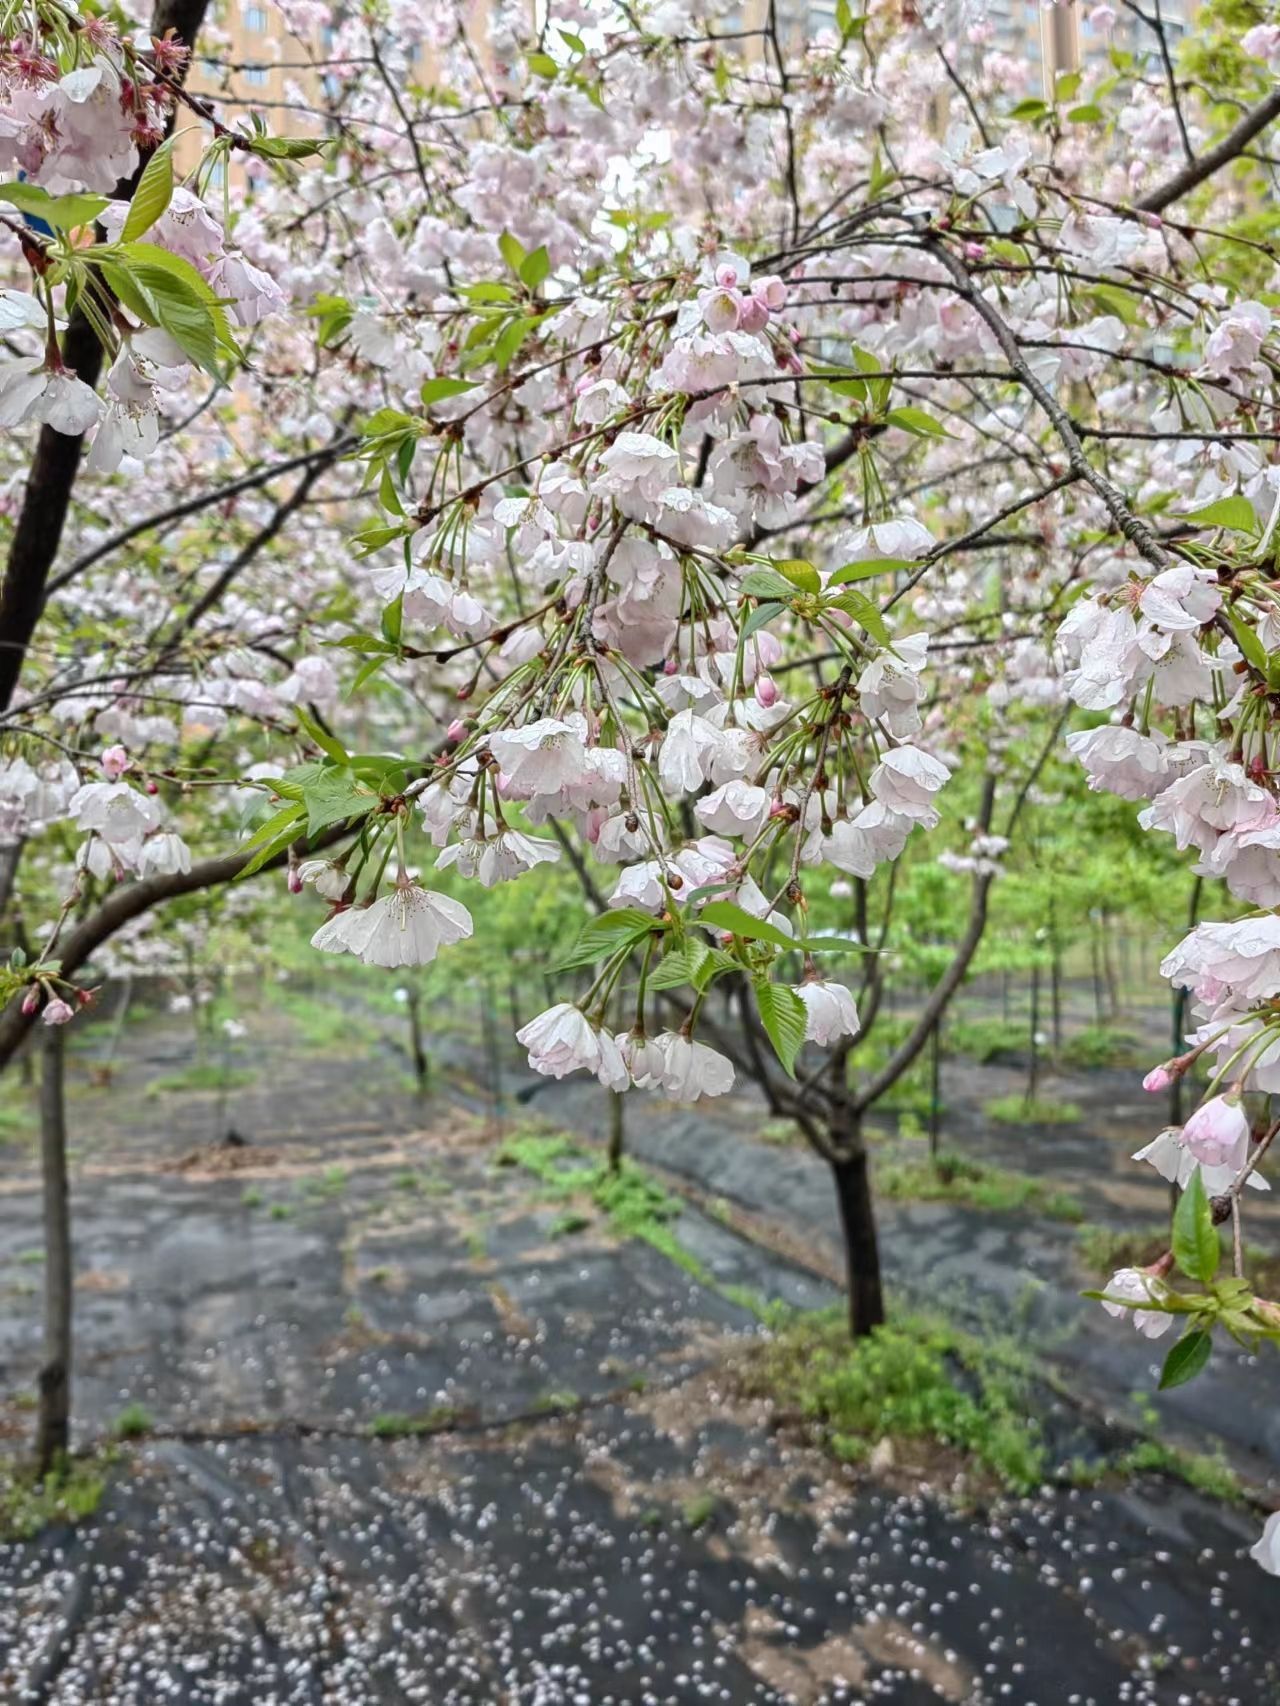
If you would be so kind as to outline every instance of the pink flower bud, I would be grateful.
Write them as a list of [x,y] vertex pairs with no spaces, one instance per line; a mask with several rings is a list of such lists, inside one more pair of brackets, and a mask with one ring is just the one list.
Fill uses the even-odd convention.
[[40,994],[38,988],[32,987],[25,996],[22,1003],[22,1012],[24,1016],[31,1016],[38,1010],[40,1003]]
[[758,675],[754,685],[754,694],[757,702],[762,708],[769,709],[776,703],[779,696],[776,684],[770,675],[763,673]]
[[979,242],[970,240],[963,243],[963,252],[966,259],[970,261],[978,261],[982,259],[985,253],[984,245]]
[[786,802],[779,798],[773,801],[769,810],[769,819],[775,819],[788,816],[790,809]]
[[464,738],[466,731],[466,723],[461,719],[454,719],[449,725],[445,735],[449,742],[456,744]]
[[717,285],[725,289],[732,289],[738,284],[738,277],[736,268],[730,264],[723,264],[715,271],[715,281]]
[[104,750],[101,759],[101,768],[109,781],[116,781],[132,766],[124,745],[114,744]]
[[1241,1166],[1247,1154],[1250,1126],[1238,1096],[1215,1096],[1195,1111],[1183,1128],[1182,1140],[1185,1147],[1203,1166]]
[[145,790],[148,795],[156,795],[159,791],[157,782],[149,779],[145,785]]
[[1174,1082],[1174,1076],[1165,1065],[1159,1065],[1148,1072],[1142,1081],[1144,1090],[1151,1093],[1159,1093],[1170,1088]]
[[297,894],[302,892],[304,885],[297,867],[290,867],[287,874],[287,886],[290,893]]
[[61,998],[54,998],[47,1003],[42,1014],[43,1023],[48,1026],[60,1026],[69,1022],[74,1017],[75,1009]]

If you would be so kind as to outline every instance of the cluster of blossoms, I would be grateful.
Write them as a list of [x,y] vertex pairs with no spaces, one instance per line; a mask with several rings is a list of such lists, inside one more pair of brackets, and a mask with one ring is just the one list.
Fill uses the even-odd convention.
[[[1250,239],[1248,289],[1217,277],[1201,251],[1221,235],[1141,208],[1203,143],[1140,63],[1108,89],[1091,72],[1069,125],[1020,105],[1024,69],[976,27],[943,45],[913,13],[811,32],[781,77],[673,1],[656,14],[568,5],[551,57],[512,9],[498,11],[481,76],[449,9],[354,8],[333,23],[318,117],[335,146],[287,187],[265,181],[231,226],[161,162],[146,223],[112,193],[158,142],[178,61],[165,43],[123,44],[102,22],[6,44],[0,169],[23,173],[32,212],[6,226],[25,272],[0,298],[0,425],[94,432],[85,470],[104,506],[54,608],[113,637],[50,673],[31,721],[75,762],[6,756],[0,771],[0,832],[15,846],[62,818],[83,835],[71,888],[188,871],[173,811],[215,779],[252,822],[240,845],[328,903],[314,946],[377,966],[423,966],[472,935],[471,912],[445,888],[494,887],[568,861],[601,904],[565,970],[591,980],[519,1029],[533,1069],[688,1100],[727,1093],[763,1030],[784,1073],[835,1116],[851,1104],[848,1046],[874,1014],[817,957],[870,944],[808,935],[808,891],[892,906],[891,866],[940,824],[945,789],[970,752],[992,797],[1009,751],[1067,701],[1101,723],[1066,739],[1093,786],[1118,794],[1248,906],[1280,907],[1271,651],[1280,648],[1280,607],[1268,572],[1280,479],[1266,446],[1276,359],[1273,285]],[[1217,1066],[1205,1105],[1140,1152],[1169,1179],[1236,1202],[1270,1141],[1242,1098],[1271,1091],[1280,990],[1268,916],[1198,928],[1166,967],[1196,998],[1188,1053],[1150,1076],[1154,1090],[1203,1059]],[[351,447],[379,512],[357,534],[310,508],[306,451]],[[163,543],[200,465],[263,466],[280,457],[252,496],[229,480],[186,545],[197,565],[176,594]],[[65,367],[58,334],[92,278],[112,285],[103,397]],[[987,801],[940,857],[981,903],[1010,846]],[[143,456],[157,494],[158,563],[88,576],[107,526],[127,545]],[[1154,1337],[1174,1320],[1169,1267],[1117,1275],[1106,1300]],[[348,754],[346,699],[377,676],[376,757]],[[723,978],[745,1016],[742,1054],[714,1033],[708,989]],[[1260,78],[1280,54],[1262,25],[1244,37]],[[438,101],[410,61],[425,40],[440,57]],[[236,325],[254,353],[227,397]],[[299,30],[327,22],[322,8],[290,0]],[[795,1064],[804,1045],[831,1050],[830,1071]],[[136,249],[180,285],[177,312]],[[973,93],[973,123],[953,99],[954,75]],[[945,135],[920,119],[947,105]],[[404,127],[404,90],[424,117]]]

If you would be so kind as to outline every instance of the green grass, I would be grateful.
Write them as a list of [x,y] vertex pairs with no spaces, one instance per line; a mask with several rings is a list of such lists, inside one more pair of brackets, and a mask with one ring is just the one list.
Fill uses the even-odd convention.
[[443,1431],[457,1424],[462,1414],[455,1405],[438,1404],[422,1414],[414,1416],[399,1412],[386,1412],[375,1416],[369,1424],[368,1432],[374,1438],[395,1438],[412,1437]]
[[1027,1045],[1030,1027],[1024,1022],[998,1019],[954,1020],[945,1026],[941,1037],[944,1054],[968,1056],[983,1064],[988,1063],[1000,1054],[1022,1051]]
[[1122,1481],[1141,1473],[1155,1474],[1180,1481],[1209,1499],[1229,1504],[1241,1504],[1245,1498],[1243,1486],[1237,1474],[1221,1455],[1189,1452],[1156,1439],[1146,1439],[1115,1455],[1093,1462],[1075,1461],[1067,1466],[1066,1479],[1078,1487],[1094,1487],[1115,1477]]
[[339,1165],[332,1165],[325,1170],[323,1174],[306,1180],[302,1187],[306,1196],[313,1199],[320,1198],[332,1198],[342,1195],[346,1190],[349,1180],[347,1170]]
[[1000,1123],[1016,1125],[1051,1125],[1077,1122],[1081,1116],[1080,1108],[1070,1101],[1060,1100],[1048,1101],[1026,1098],[1022,1093],[1014,1093],[985,1102],[983,1110],[987,1117]]
[[286,984],[272,985],[270,992],[271,1004],[286,1015],[305,1049],[328,1053],[338,1049],[349,1049],[353,1042],[371,1042],[380,1034],[376,1025],[352,1010],[350,1002],[332,1001]]
[[1084,1212],[1072,1193],[1052,1187],[1029,1175],[944,1151],[932,1164],[926,1157],[878,1164],[873,1177],[877,1194],[890,1200],[948,1201],[991,1212],[1029,1211],[1059,1221],[1080,1222]]
[[697,1282],[759,1315],[766,1306],[743,1288],[727,1288],[720,1285],[703,1263],[680,1243],[670,1224],[682,1213],[683,1204],[640,1167],[626,1159],[617,1173],[590,1157],[568,1137],[525,1128],[508,1137],[494,1161],[497,1167],[521,1166],[540,1180],[547,1200],[564,1203],[568,1216],[575,1201],[586,1200],[604,1215],[611,1230],[619,1237],[642,1239]]
[[31,1538],[52,1522],[75,1523],[93,1514],[98,1509],[106,1487],[105,1469],[110,1461],[110,1453],[104,1453],[93,1459],[71,1459],[42,1483],[36,1481],[31,1469],[12,1460],[0,1460],[0,1539],[9,1542]]
[[1060,1056],[1062,1063],[1079,1071],[1111,1067],[1133,1067],[1141,1063],[1145,1057],[1140,1038],[1130,1032],[1105,1026],[1091,1026],[1080,1031],[1065,1043]]
[[[1158,1259],[1169,1246],[1168,1232],[1158,1229],[1118,1229],[1091,1225],[1081,1228],[1077,1236],[1077,1251],[1082,1262],[1091,1273],[1105,1279],[1120,1268],[1146,1266]],[[1280,1290],[1280,1255],[1246,1243],[1243,1251],[1245,1272],[1260,1295],[1275,1297]],[[1229,1270],[1231,1250],[1230,1224],[1225,1224],[1218,1229],[1224,1272]]]
[[842,1308],[793,1316],[767,1341],[748,1354],[744,1370],[747,1389],[818,1425],[829,1449],[844,1461],[863,1461],[881,1439],[926,1441],[962,1452],[1005,1489],[1025,1494],[1041,1484],[1045,1473],[1045,1449],[1037,1422],[1028,1418],[1026,1386],[1016,1358],[929,1315],[900,1316],[856,1344],[850,1342]]
[[227,1069],[219,1065],[194,1065],[182,1072],[163,1075],[151,1080],[146,1088],[146,1094],[153,1097],[166,1093],[214,1092],[248,1086],[255,1081],[257,1074],[250,1069]]
[[143,1404],[135,1401],[126,1406],[117,1416],[112,1426],[112,1431],[117,1439],[131,1439],[140,1437],[150,1432],[154,1425],[153,1417]]

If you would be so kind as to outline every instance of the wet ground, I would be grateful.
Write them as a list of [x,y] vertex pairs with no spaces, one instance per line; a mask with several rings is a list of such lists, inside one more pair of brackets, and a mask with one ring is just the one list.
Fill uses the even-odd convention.
[[[295,1019],[266,1011],[229,1060],[248,1080],[222,1096],[154,1087],[191,1064],[189,1031],[169,1018],[125,1027],[111,1089],[100,1086],[102,1038],[89,1031],[73,1064],[78,1292],[76,1405],[84,1444],[139,1405],[154,1435],[122,1448],[101,1507],[83,1523],[0,1549],[0,1700],[110,1706],[386,1703],[859,1702],[1240,1702],[1280,1701],[1273,1633],[1280,1589],[1242,1555],[1260,1520],[1157,1477],[1088,1491],[1063,1487],[963,1514],[938,1490],[939,1462],[905,1445],[877,1476],[836,1466],[734,1385],[733,1359],[758,1331],[756,1299],[813,1307],[836,1298],[834,1220],[822,1167],[803,1151],[760,1142],[761,1111],[746,1097],[704,1116],[652,1105],[630,1117],[630,1146],[690,1183],[673,1232],[682,1263],[577,1202],[573,1212],[521,1167],[500,1167],[487,1103],[534,1087],[508,1055],[495,1082],[477,1038],[455,1037],[434,1096],[424,1105],[406,1084],[396,1025],[351,1026],[351,1051],[306,1046]],[[1083,1401],[1057,1400],[1063,1455],[1099,1436],[1111,1398],[1150,1381],[1151,1348],[1079,1302],[1073,1227],[964,1212],[948,1204],[888,1204],[885,1255],[898,1290],[1019,1331],[1064,1373]],[[1079,1127],[996,1138],[1011,1164],[1040,1168],[1080,1192],[1089,1211],[1129,1226],[1160,1201],[1124,1160],[1146,1110],[1129,1073],[1068,1086],[1087,1114]],[[0,1383],[15,1444],[26,1433],[38,1338],[38,1200],[29,1150],[11,1121],[0,1188]],[[1271,1372],[1222,1361],[1169,1414],[1190,1444],[1221,1442],[1262,1482],[1278,1457]],[[978,1142],[981,1100],[1001,1093],[1000,1069],[948,1064],[949,1144]],[[519,1105],[597,1139],[605,1110],[598,1089],[561,1086]],[[230,1125],[248,1145],[214,1144]]]

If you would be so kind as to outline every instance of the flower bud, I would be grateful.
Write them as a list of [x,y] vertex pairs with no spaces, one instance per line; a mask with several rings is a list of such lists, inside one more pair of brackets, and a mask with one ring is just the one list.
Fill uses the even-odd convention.
[[757,678],[754,685],[754,694],[757,702],[763,709],[769,709],[778,701],[778,690],[772,677],[766,673],[762,673]]
[[40,1003],[40,993],[38,987],[32,986],[24,997],[21,1010],[24,1016],[30,1016],[38,1011]]
[[55,997],[47,1003],[43,1010],[42,1016],[43,1022],[46,1026],[60,1026],[69,1022],[74,1016],[74,1009],[64,1000]]
[[114,744],[104,750],[101,759],[102,771],[109,781],[117,781],[130,767],[131,762],[124,746],[120,744]]
[[1142,1082],[1144,1090],[1150,1093],[1159,1093],[1170,1088],[1174,1082],[1174,1076],[1169,1070],[1167,1066],[1162,1064],[1150,1070],[1144,1077]]
[[1248,1120],[1238,1096],[1214,1096],[1194,1112],[1183,1128],[1182,1140],[1185,1147],[1203,1166],[1241,1166],[1247,1153],[1250,1129]]

